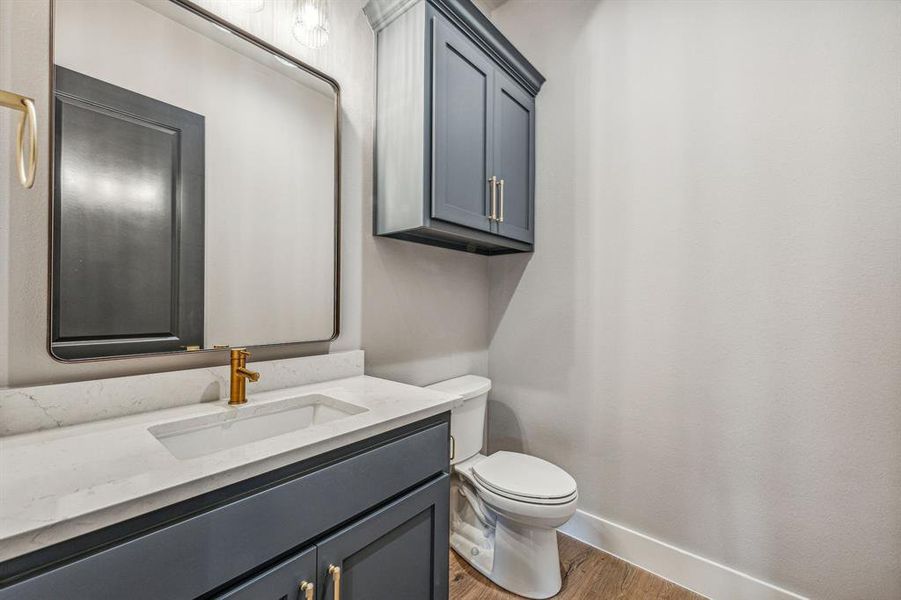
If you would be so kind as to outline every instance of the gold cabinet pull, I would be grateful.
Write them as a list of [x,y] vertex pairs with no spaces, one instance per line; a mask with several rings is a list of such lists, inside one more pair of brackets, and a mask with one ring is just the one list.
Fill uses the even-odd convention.
[[[33,99],[9,92],[0,90],[0,106],[6,107],[22,112],[18,125],[16,145],[16,158],[20,182],[24,188],[30,189],[34,183],[37,161],[37,120]],[[25,162],[24,141],[26,124],[28,124],[30,141],[27,167]]]
[[500,203],[499,201],[500,209],[499,215],[497,218],[497,222],[504,222],[504,179],[500,179],[498,182],[500,189]]
[[314,600],[315,587],[313,583],[307,581],[303,581],[300,585],[300,590],[304,595],[305,600]]
[[333,582],[334,591],[333,596],[334,600],[340,600],[340,587],[341,571],[340,567],[330,564],[328,571],[329,575],[331,575]]
[[496,192],[497,186],[497,176],[493,176],[488,180],[490,187],[490,209],[489,220],[497,220],[497,196]]

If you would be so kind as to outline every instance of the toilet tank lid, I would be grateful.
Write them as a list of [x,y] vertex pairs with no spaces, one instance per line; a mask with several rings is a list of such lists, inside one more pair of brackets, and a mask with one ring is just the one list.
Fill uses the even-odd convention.
[[427,389],[458,395],[464,400],[470,399],[486,393],[491,389],[491,380],[487,378],[475,375],[467,375],[443,381],[427,386]]

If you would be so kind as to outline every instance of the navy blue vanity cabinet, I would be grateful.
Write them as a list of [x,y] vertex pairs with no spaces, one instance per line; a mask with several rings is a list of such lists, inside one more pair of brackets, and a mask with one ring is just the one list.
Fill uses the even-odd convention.
[[0,600],[106,600],[215,599],[242,600],[307,600],[301,584],[312,584],[312,598],[332,599],[336,573],[329,566],[341,568],[342,600],[387,598],[443,600],[447,599],[449,468],[449,413],[445,413],[231,485],[0,564]]
[[[323,585],[326,598],[340,598],[344,600],[445,600],[448,596],[448,524],[449,476],[445,475],[349,526],[318,544],[318,573],[328,576]],[[340,595],[334,594],[336,585],[340,585]]]
[[487,255],[534,250],[535,136],[535,97],[545,79],[469,0],[370,0],[364,9],[378,37],[378,71],[374,234]]
[[343,600],[442,600],[448,598],[448,559],[449,545],[447,524],[449,495],[449,475],[444,475],[345,527],[333,535],[220,596],[216,600],[305,600],[308,594],[313,598],[339,598]]

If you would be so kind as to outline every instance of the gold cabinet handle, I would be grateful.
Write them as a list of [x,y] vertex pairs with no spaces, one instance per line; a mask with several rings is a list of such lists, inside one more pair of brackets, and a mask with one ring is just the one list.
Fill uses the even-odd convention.
[[314,600],[315,587],[313,583],[307,581],[303,581],[300,585],[300,590],[304,595],[306,600]]
[[340,600],[340,587],[341,571],[340,567],[335,566],[330,564],[328,571],[329,575],[331,575],[333,581],[334,591],[333,596],[334,600]]
[[[18,125],[16,145],[16,158],[20,182],[24,188],[30,189],[34,183],[37,161],[37,119],[34,104],[32,99],[13,93],[0,90],[0,105],[9,108],[22,112]],[[28,124],[30,141],[27,167],[25,162],[24,141],[26,124]]]
[[497,176],[492,176],[488,181],[490,188],[490,209],[489,220],[497,220],[497,196],[496,192],[497,186]]
[[497,218],[497,222],[504,222],[504,181],[505,180],[501,179],[497,182],[500,188],[500,203],[499,201],[500,209],[499,215]]

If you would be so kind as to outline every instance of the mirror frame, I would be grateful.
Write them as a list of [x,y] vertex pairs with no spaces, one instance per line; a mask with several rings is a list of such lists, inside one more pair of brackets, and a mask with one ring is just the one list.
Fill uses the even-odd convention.
[[[341,244],[342,240],[341,215],[341,95],[340,86],[334,78],[189,0],[166,0],[171,3],[190,12],[327,83],[335,92],[334,197],[335,230],[334,243],[334,315],[332,336],[326,339],[303,340],[246,346],[250,348],[276,348],[304,344],[328,343],[335,340],[340,333],[341,265]],[[55,20],[56,0],[50,1],[49,69],[48,118],[47,137],[49,212],[48,227],[47,298],[47,351],[54,360],[63,363],[79,363],[129,359],[147,357],[174,357],[227,352],[235,345],[223,348],[201,348],[197,350],[154,352],[79,358],[65,358],[57,356],[53,351],[54,257],[54,232],[55,226],[54,195],[56,191],[55,154],[55,133],[56,122],[54,94],[56,89],[55,72]]]

